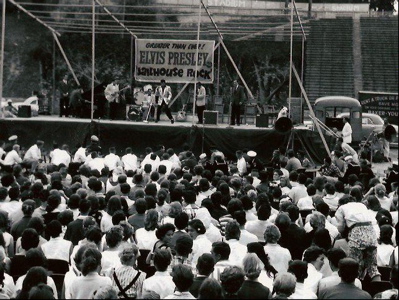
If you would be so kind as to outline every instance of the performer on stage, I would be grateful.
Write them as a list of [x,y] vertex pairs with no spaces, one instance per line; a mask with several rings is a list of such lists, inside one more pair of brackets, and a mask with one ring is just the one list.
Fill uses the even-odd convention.
[[196,103],[196,107],[198,119],[198,124],[203,124],[203,113],[205,109],[206,101],[206,90],[204,86],[203,86],[201,82],[198,82],[197,85]]
[[233,85],[232,91],[231,110],[231,116],[230,125],[235,125],[239,126],[240,125],[241,117],[241,106],[245,101],[245,96],[244,87],[240,86],[237,80],[234,80]]
[[163,78],[161,81],[161,85],[156,88],[155,96],[158,104],[157,114],[156,119],[156,123],[159,121],[162,109],[165,109],[165,112],[173,125],[174,121],[174,120],[172,115],[168,106],[169,102],[172,98],[172,94],[170,86],[166,85],[166,82]]
[[61,118],[64,114],[67,118],[69,115],[69,99],[70,85],[68,81],[68,75],[66,74],[63,79],[60,83],[59,85],[60,97],[60,116]]
[[152,87],[150,84],[145,91],[144,99],[142,103],[143,119],[143,121],[148,121],[149,117],[152,116],[153,118],[153,108],[155,104],[155,95],[152,91]]
[[106,108],[106,118],[112,120],[116,118],[117,109],[119,101],[119,95],[120,91],[119,86],[119,80],[117,77],[112,83],[108,84],[105,90],[104,91],[105,98],[109,101],[105,104]]
[[77,88],[72,91],[70,95],[70,101],[69,99],[70,107],[70,111],[71,115],[78,118],[84,118],[83,111],[85,100],[82,98],[83,90],[81,86],[77,86]]

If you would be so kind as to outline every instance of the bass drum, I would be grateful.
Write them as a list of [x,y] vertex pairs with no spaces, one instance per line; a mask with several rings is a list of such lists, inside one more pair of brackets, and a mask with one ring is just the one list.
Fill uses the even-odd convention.
[[134,100],[135,104],[141,106],[139,105],[143,105],[142,104],[145,99],[145,94],[144,92],[140,90],[140,91],[135,92],[134,95]]
[[142,119],[142,112],[140,106],[134,105],[127,105],[126,110],[126,120],[135,121],[141,121]]

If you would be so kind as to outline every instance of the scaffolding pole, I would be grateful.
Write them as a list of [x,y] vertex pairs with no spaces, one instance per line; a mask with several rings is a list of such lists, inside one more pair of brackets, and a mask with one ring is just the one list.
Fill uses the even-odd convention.
[[288,111],[289,117],[291,114],[291,108],[292,88],[292,79],[293,59],[293,25],[294,7],[294,3],[293,5],[294,0],[291,0],[291,11],[290,30],[290,62],[289,81],[289,86],[288,105]]
[[95,31],[96,7],[96,0],[92,0],[92,68],[91,87],[91,120],[93,120],[94,110],[94,90],[95,70]]
[[197,89],[198,66],[199,43],[200,34],[201,18],[201,14],[202,0],[200,0],[198,17],[197,34],[197,44],[195,58],[196,56],[195,74],[194,79],[194,83],[193,108],[193,112],[192,125],[194,125],[196,105]]
[[57,44],[64,59],[68,67],[68,68],[72,74],[72,75],[74,79],[78,86],[80,83],[75,73],[67,56],[56,34],[53,31],[53,36],[55,41]]
[[4,52],[5,44],[5,18],[6,4],[6,0],[3,0],[2,11],[2,22],[1,39],[1,43],[0,56],[1,54],[0,61],[0,111],[0,117],[5,117],[4,115],[3,100],[3,86],[4,66],[4,56],[5,50]]

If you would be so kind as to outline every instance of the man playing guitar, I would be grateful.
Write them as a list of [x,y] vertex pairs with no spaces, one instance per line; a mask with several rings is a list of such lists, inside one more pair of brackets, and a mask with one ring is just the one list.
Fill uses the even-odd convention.
[[129,85],[124,88],[120,90],[119,87],[119,78],[116,78],[112,83],[108,84],[104,91],[105,98],[107,99],[106,108],[106,118],[110,119],[112,120],[116,118],[117,113],[118,105],[120,101],[119,97],[121,92],[126,89],[130,88],[130,86]]
[[159,121],[162,109],[164,108],[166,114],[170,120],[172,125],[174,122],[174,120],[172,115],[168,106],[169,102],[172,98],[172,94],[170,86],[166,86],[166,82],[163,78],[161,81],[161,86],[158,86],[155,91],[155,95],[158,106],[156,119],[156,123]]

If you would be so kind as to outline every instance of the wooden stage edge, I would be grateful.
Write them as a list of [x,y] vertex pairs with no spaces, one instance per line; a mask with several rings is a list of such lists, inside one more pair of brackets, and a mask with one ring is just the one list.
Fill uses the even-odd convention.
[[[141,126],[149,127],[152,126],[167,126],[174,127],[178,126],[183,127],[192,127],[193,125],[202,128],[202,127],[207,128],[232,129],[243,130],[251,129],[252,130],[272,130],[274,129],[272,125],[269,125],[269,127],[258,127],[254,124],[244,124],[232,126],[226,123],[211,124],[207,124],[203,125],[196,122],[193,124],[191,120],[181,121],[176,121],[176,117],[174,124],[171,124],[170,120],[161,117],[161,119],[157,124],[153,121],[146,122],[142,121],[118,120],[96,119],[78,118],[68,117],[50,116],[40,115],[35,117],[27,118],[8,118],[2,119],[2,121],[17,122],[24,122],[28,123],[33,122],[56,122],[79,123],[89,123],[92,121],[104,125],[109,124],[113,124]],[[301,124],[293,126],[296,129],[307,129],[306,125]]]

